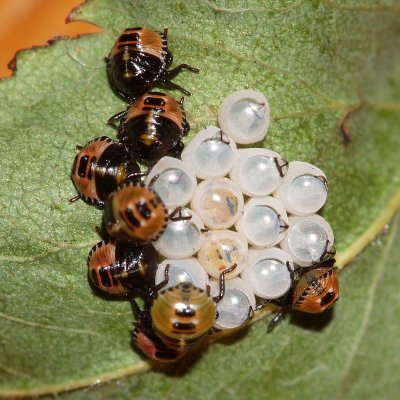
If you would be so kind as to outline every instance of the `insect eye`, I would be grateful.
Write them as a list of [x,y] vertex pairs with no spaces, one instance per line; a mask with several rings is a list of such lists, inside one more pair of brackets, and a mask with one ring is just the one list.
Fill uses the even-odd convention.
[[333,247],[334,237],[332,229],[325,219],[316,214],[307,216],[289,216],[289,228],[287,233],[279,246],[292,257],[294,262],[301,266],[306,267],[321,261],[327,253],[331,251]]
[[282,204],[272,196],[262,198],[254,198],[248,201],[244,207],[243,214],[239,219],[235,226],[238,232],[242,233],[250,243],[255,246],[266,247],[274,246],[282,240],[288,225],[288,219],[287,214]]
[[182,160],[192,167],[197,177],[204,179],[220,178],[228,174],[234,164],[237,153],[236,143],[218,128],[213,126],[209,126],[202,130],[191,140],[182,153]]
[[258,197],[269,195],[278,188],[282,180],[280,173],[278,168],[285,163],[278,153],[268,150],[260,148],[255,148],[251,149],[239,149],[237,155],[232,171],[230,173],[230,178],[238,184],[245,195]]
[[155,278],[155,283],[156,285],[162,282],[165,278],[165,269],[167,265],[169,265],[168,278],[168,284],[162,289],[173,287],[183,282],[187,282],[198,288],[205,290],[209,280],[208,275],[197,259],[193,258],[187,258],[185,259],[166,259],[158,266]]
[[249,250],[248,263],[241,275],[243,279],[253,290],[256,295],[265,299],[274,299],[283,296],[291,287],[291,280],[290,271],[288,266],[293,264],[292,258],[285,252],[277,248],[263,249],[256,249],[254,248]]
[[[231,329],[240,326],[248,320],[251,316],[251,309],[255,309],[255,297],[251,289],[242,278],[235,278],[230,280],[225,281],[225,292],[223,297],[217,304],[217,309],[218,317],[216,320],[215,327],[221,329]],[[219,282],[216,280],[210,280],[211,295],[216,296],[219,292]]]
[[274,196],[282,202],[288,212],[297,215],[307,215],[316,213],[326,202],[328,189],[326,177],[324,173],[318,168],[310,164],[303,162],[294,161],[289,163],[289,168],[284,178],[280,187],[274,192]]
[[172,157],[163,157],[152,169],[146,179],[146,184],[150,185],[154,177],[155,180],[153,187],[154,189],[163,201],[166,207],[170,208],[187,205],[191,201],[197,184],[196,178],[193,172],[189,166],[180,160]]
[[232,93],[224,99],[219,110],[218,119],[221,129],[237,143],[244,144],[256,143],[264,139],[268,129],[270,117],[268,101],[262,93],[252,90],[243,90]]

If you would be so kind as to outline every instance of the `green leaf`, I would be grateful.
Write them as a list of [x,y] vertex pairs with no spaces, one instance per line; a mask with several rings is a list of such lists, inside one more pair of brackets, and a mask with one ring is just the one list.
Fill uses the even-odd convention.
[[270,334],[266,334],[266,322],[261,321],[251,327],[249,331],[233,339],[211,345],[195,362],[182,364],[178,370],[172,368],[167,371],[153,371],[140,376],[127,378],[62,396],[61,400],[108,399],[129,400],[133,398],[150,399],[170,398],[175,399],[271,399],[278,400],[319,399],[324,398],[353,400],[366,399],[398,400],[399,388],[398,372],[400,367],[400,326],[396,321],[400,312],[398,290],[400,279],[397,269],[400,253],[398,244],[400,239],[399,218],[396,218],[389,232],[383,236],[349,267],[341,273],[341,300],[332,311],[315,317],[298,314],[283,323]]
[[[99,240],[94,229],[101,222],[101,212],[81,202],[70,205],[67,200],[75,194],[69,175],[76,145],[101,135],[115,136],[115,132],[105,124],[108,118],[125,107],[108,86],[104,60],[118,33],[127,26],[148,26],[158,30],[169,27],[169,44],[177,64],[184,61],[202,69],[199,77],[184,72],[174,80],[193,93],[185,102],[192,135],[204,126],[216,123],[216,113],[223,98],[233,90],[252,87],[267,94],[271,106],[272,122],[264,146],[276,151],[289,160],[304,160],[315,164],[325,171],[330,183],[330,194],[322,215],[332,224],[335,233],[339,264],[344,265],[354,258],[388,222],[400,203],[398,162],[400,110],[400,9],[396,1],[343,0],[299,1],[277,0],[225,1],[131,1],[93,0],[78,11],[76,18],[88,20],[104,28],[105,33],[72,40],[61,40],[50,46],[20,53],[17,59],[18,70],[15,77],[0,82],[0,139],[2,147],[0,186],[1,209],[0,214],[0,396],[53,393],[148,370],[149,366],[130,346],[129,335],[133,318],[126,302],[103,299],[93,294],[87,281],[86,258],[90,246]],[[190,370],[178,378],[152,373],[123,382],[125,393],[158,397],[170,391],[173,396],[182,396],[191,388],[192,397],[229,396],[232,386],[236,397],[243,397],[258,385],[266,393],[276,394],[284,388],[298,398],[313,398],[333,391],[357,398],[357,392],[374,398],[367,388],[376,381],[376,391],[394,388],[394,370],[384,362],[383,351],[393,354],[382,341],[382,354],[375,355],[376,345],[369,346],[378,331],[395,339],[397,300],[392,298],[397,277],[389,267],[394,265],[391,240],[385,246],[368,249],[361,264],[355,263],[342,273],[343,294],[332,319],[320,333],[284,323],[273,336],[264,337],[262,322],[253,327],[248,336],[232,345],[227,343],[212,345]],[[105,397],[119,388],[117,383],[89,393]],[[344,147],[339,127],[342,123],[351,136],[350,143]],[[362,378],[358,365],[376,359],[377,365],[368,369]],[[389,286],[381,286],[378,270]],[[324,383],[309,386],[314,379]],[[354,351],[353,359],[347,358]]]

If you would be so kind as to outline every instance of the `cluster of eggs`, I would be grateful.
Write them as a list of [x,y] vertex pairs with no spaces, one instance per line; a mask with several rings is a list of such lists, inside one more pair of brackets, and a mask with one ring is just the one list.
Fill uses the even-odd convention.
[[295,269],[314,267],[333,257],[333,230],[324,218],[317,214],[326,201],[328,188],[326,176],[320,169],[308,163],[296,161],[288,163],[278,153],[262,148],[237,148],[237,144],[248,144],[262,140],[267,132],[269,117],[268,103],[263,94],[252,90],[243,90],[232,94],[225,99],[219,111],[219,127],[209,126],[198,133],[187,145],[182,153],[181,160],[165,157],[155,164],[145,181],[149,182],[157,175],[154,188],[166,206],[171,210],[178,209],[185,219],[170,220],[164,233],[154,242],[154,246],[165,259],[158,267],[156,275],[156,285],[163,280],[165,266],[169,265],[169,281],[167,287],[186,280],[203,289],[210,285],[212,295],[218,292],[220,274],[235,265],[234,269],[225,276],[225,295],[217,304],[218,317],[215,323],[215,328],[226,329],[238,327],[250,319],[260,300],[275,300],[283,298],[298,281],[294,277]]
[[[118,38],[109,56],[108,73],[113,90],[129,104],[127,110],[112,116],[108,122],[118,128],[118,142],[104,136],[95,139],[79,149],[72,168],[72,179],[79,194],[72,200],[81,199],[104,210],[102,235],[104,239],[91,249],[88,259],[89,275],[94,285],[109,294],[127,297],[131,302],[138,318],[132,335],[133,343],[150,358],[159,361],[175,361],[214,329],[231,329],[248,322],[259,308],[270,302],[285,308],[295,308],[310,312],[322,312],[335,302],[338,293],[337,278],[333,268],[333,233],[326,221],[316,214],[327,198],[327,179],[321,170],[309,164],[295,161],[288,163],[275,152],[261,148],[238,148],[237,144],[249,144],[261,141],[267,133],[269,122],[269,105],[263,94],[252,90],[235,92],[224,100],[219,111],[219,128],[210,126],[199,132],[185,148],[180,138],[190,130],[183,109],[183,98],[179,103],[165,94],[148,91],[157,83],[189,93],[171,81],[182,69],[197,70],[184,63],[168,72],[172,57],[166,42],[167,32],[159,33],[147,28],[128,28]],[[143,310],[137,306],[135,295],[141,295],[145,301]],[[151,166],[142,173],[137,161]],[[317,297],[307,306],[304,302],[311,294]]]

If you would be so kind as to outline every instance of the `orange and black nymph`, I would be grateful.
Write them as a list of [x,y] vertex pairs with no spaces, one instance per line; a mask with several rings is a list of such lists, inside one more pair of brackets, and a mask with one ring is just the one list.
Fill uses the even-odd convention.
[[208,333],[215,323],[216,317],[216,304],[210,296],[202,289],[195,287],[193,284],[185,282],[161,291],[155,297],[151,306],[151,317],[155,332],[168,347],[179,351],[183,351],[196,344]]
[[[224,297],[225,291],[225,275],[237,267],[235,263],[232,267],[222,272],[219,279],[220,290],[218,295],[212,297],[209,292],[195,286],[190,282],[183,282],[175,286],[158,291],[151,300],[150,313],[152,324],[155,332],[167,347],[182,352],[187,351],[192,347],[200,342],[212,329],[218,317],[217,312],[217,303]],[[166,281],[168,281],[168,272],[166,269]]]
[[165,229],[168,218],[167,210],[164,204],[160,198],[150,185],[146,187],[143,183],[131,182],[128,180],[118,187],[109,197],[105,204],[104,219],[104,225],[106,230],[110,236],[116,239],[128,242],[137,241],[151,241],[156,240]]
[[177,89],[187,95],[191,94],[184,89],[170,81],[183,69],[198,73],[199,70],[186,64],[182,64],[169,71],[167,69],[171,65],[173,58],[171,53],[168,48],[167,39],[167,29],[162,33],[143,27],[126,28],[118,37],[108,57],[108,74],[110,83],[116,94],[129,103],[133,103],[137,97],[150,90],[154,84],[161,83],[169,89]]
[[104,202],[110,193],[129,176],[133,179],[134,175],[140,175],[140,169],[131,152],[128,151],[123,144],[114,141],[108,137],[102,136],[91,141],[84,146],[76,146],[80,151],[76,156],[72,167],[71,178],[77,190],[78,195],[70,200],[74,201],[80,198],[89,204],[95,205],[100,208],[104,208]]
[[268,331],[272,331],[279,321],[284,317],[285,313],[294,310],[310,313],[321,313],[332,307],[339,297],[339,287],[338,270],[334,265],[336,259],[332,258],[308,267],[300,267],[295,272],[298,278],[294,279],[292,288],[283,298],[274,300],[269,300],[256,308],[259,309],[268,303],[277,305],[281,307],[269,324]]
[[90,251],[88,257],[88,273],[94,285],[98,288],[112,295],[125,295],[135,293],[146,294],[150,287],[154,286],[155,273],[157,268],[158,262],[157,254],[153,246],[149,244],[127,243],[110,240],[98,242]]
[[331,259],[308,269],[301,275],[293,291],[292,302],[292,307],[293,309],[309,313],[321,313],[328,309],[338,300],[339,294],[339,287],[338,272],[337,268],[333,267],[335,260]]
[[178,102],[168,95],[158,92],[150,92],[143,95],[125,111],[115,115],[109,119],[108,123],[114,126],[117,121],[121,121],[118,131],[118,136],[121,142],[143,161],[151,163],[157,161],[168,153],[179,158],[184,147],[181,140],[183,135],[189,132],[190,127],[187,121],[183,105],[183,98]]

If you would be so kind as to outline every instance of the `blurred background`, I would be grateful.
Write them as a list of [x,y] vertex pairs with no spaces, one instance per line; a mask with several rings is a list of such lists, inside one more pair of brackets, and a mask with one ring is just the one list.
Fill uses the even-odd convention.
[[93,25],[83,22],[74,22],[66,24],[65,21],[71,10],[84,2],[84,0],[0,0],[0,77],[7,77],[12,75],[12,71],[7,68],[7,64],[13,59],[16,51],[34,46],[46,45],[47,41],[56,36],[64,36],[75,37],[81,34],[99,32],[102,30]]

